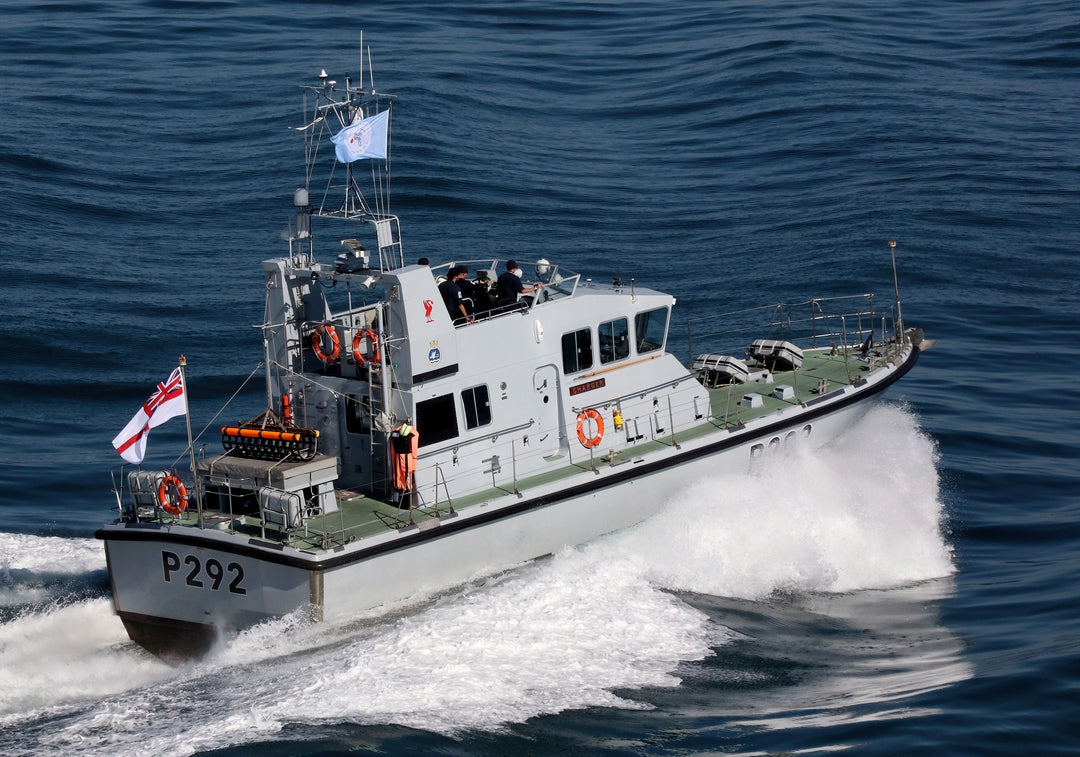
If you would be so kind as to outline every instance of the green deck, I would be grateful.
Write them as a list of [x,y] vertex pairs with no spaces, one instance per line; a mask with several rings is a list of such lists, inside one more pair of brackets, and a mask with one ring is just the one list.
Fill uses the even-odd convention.
[[[428,501],[411,510],[398,508],[395,504],[348,491],[337,491],[339,511],[306,518],[303,526],[287,531],[274,524],[264,524],[255,516],[233,516],[217,511],[204,513],[204,526],[241,534],[277,545],[283,542],[299,550],[322,551],[393,529],[422,528],[430,519],[452,517],[458,512],[479,503],[516,495],[513,482],[508,482],[447,501]],[[709,389],[711,412],[703,421],[669,436],[630,443],[617,453],[617,458],[640,457],[676,444],[682,444],[725,429],[736,428],[750,421],[797,404],[804,404],[851,384],[867,374],[872,367],[866,360],[829,354],[828,350],[807,350],[801,367],[794,371],[774,372],[771,383],[748,382]],[[591,460],[586,457],[516,481],[517,491],[523,493],[535,487],[578,476],[595,475],[594,468],[612,463],[606,453]],[[739,399],[750,393],[760,394],[762,406],[752,408],[739,405]],[[192,509],[173,520],[188,525],[197,526],[198,514]],[[770,395],[776,387],[787,385],[793,389],[792,399],[780,399]],[[880,354],[875,359],[880,363],[883,359]],[[824,380],[826,389],[820,392]]]

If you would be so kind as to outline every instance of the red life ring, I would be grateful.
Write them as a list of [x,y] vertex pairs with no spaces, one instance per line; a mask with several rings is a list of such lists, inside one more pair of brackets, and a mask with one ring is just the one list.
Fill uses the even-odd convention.
[[[316,328],[312,334],[312,350],[322,363],[327,364],[331,363],[337,360],[340,354],[340,342],[335,329],[332,324],[321,324]],[[323,342],[324,338],[329,339],[331,347],[329,354],[323,349]]]
[[[188,495],[185,487],[181,481],[175,476],[170,475],[164,478],[161,482],[158,489],[158,500],[159,504],[164,511],[174,515],[179,515],[186,510],[188,503]],[[176,490],[178,503],[174,505],[168,491],[170,486]]]
[[372,329],[366,329],[355,332],[352,346],[353,356],[357,366],[361,365],[368,360],[360,351],[362,338],[366,336],[370,340],[371,346],[371,361],[375,362],[378,355],[378,350],[379,344],[378,337]]
[[[595,448],[601,443],[604,432],[604,423],[601,414],[595,409],[590,408],[585,410],[577,416],[577,435],[581,444],[587,448]],[[593,436],[587,437],[585,433],[585,429],[584,425],[587,419],[591,421],[596,425],[596,431]]]

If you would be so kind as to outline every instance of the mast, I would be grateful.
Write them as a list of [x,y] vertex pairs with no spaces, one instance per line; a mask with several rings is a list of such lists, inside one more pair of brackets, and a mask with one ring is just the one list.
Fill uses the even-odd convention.
[[898,283],[898,278],[895,253],[896,244],[896,240],[889,240],[889,245],[891,253],[893,274],[894,278],[894,286],[895,300],[897,312],[897,342],[902,343],[904,331],[903,321]]
[[[375,92],[370,50],[364,50],[361,35],[360,78],[354,82],[352,76],[345,73],[342,87],[324,71],[320,72],[320,84],[305,86],[305,124],[297,129],[305,132],[306,148],[305,190],[310,194],[313,181],[326,184],[321,197],[311,193],[309,215],[367,222],[375,226],[378,245],[380,270],[387,270],[404,265],[399,219],[389,212],[389,156],[391,95]],[[370,168],[371,190],[362,189],[360,182],[361,168]],[[367,73],[371,86],[370,92],[364,89],[364,58],[367,54]],[[329,161],[319,155],[320,148],[329,148],[334,154]],[[314,101],[309,112],[307,100],[310,95]],[[354,165],[362,161],[368,166]]]

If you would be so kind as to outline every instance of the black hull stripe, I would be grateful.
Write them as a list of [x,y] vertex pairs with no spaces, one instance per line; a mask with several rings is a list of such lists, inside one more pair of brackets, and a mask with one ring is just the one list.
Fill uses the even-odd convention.
[[417,384],[450,375],[454,375],[458,372],[459,368],[458,364],[453,364],[436,369],[423,373],[412,376],[412,383]]
[[[569,488],[556,493],[525,500],[470,519],[446,521],[437,528],[417,532],[384,544],[318,561],[302,559],[292,555],[268,551],[281,549],[280,545],[267,543],[266,547],[256,547],[164,531],[134,528],[121,531],[97,530],[96,538],[109,541],[151,541],[215,549],[226,553],[249,557],[306,570],[319,571],[334,569],[351,563],[364,561],[385,553],[404,549],[426,541],[449,537],[460,531],[484,526],[492,522],[558,503],[568,499],[623,484],[628,481],[644,477],[666,468],[674,467],[770,436],[792,427],[792,419],[769,424],[750,435],[740,434],[660,460],[636,466],[624,472]],[[882,392],[909,372],[918,359],[919,351],[914,347],[908,360],[895,368],[892,374],[871,388],[857,392],[831,405],[809,410],[798,417],[797,423],[802,424],[838,411]]]

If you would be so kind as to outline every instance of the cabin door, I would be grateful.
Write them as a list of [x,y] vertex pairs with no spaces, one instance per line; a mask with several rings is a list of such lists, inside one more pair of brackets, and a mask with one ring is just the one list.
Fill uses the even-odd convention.
[[342,419],[340,436],[342,440],[340,453],[341,459],[339,485],[346,488],[357,489],[366,493],[373,492],[376,480],[385,480],[385,472],[381,466],[385,464],[385,452],[382,447],[378,448],[372,433],[373,411],[371,397],[365,394],[347,394],[341,400],[343,412],[339,413]]
[[535,373],[533,381],[538,423],[535,431],[531,435],[530,441],[538,446],[544,456],[548,456],[558,453],[563,444],[561,438],[559,376],[558,370],[553,364],[540,367]]

